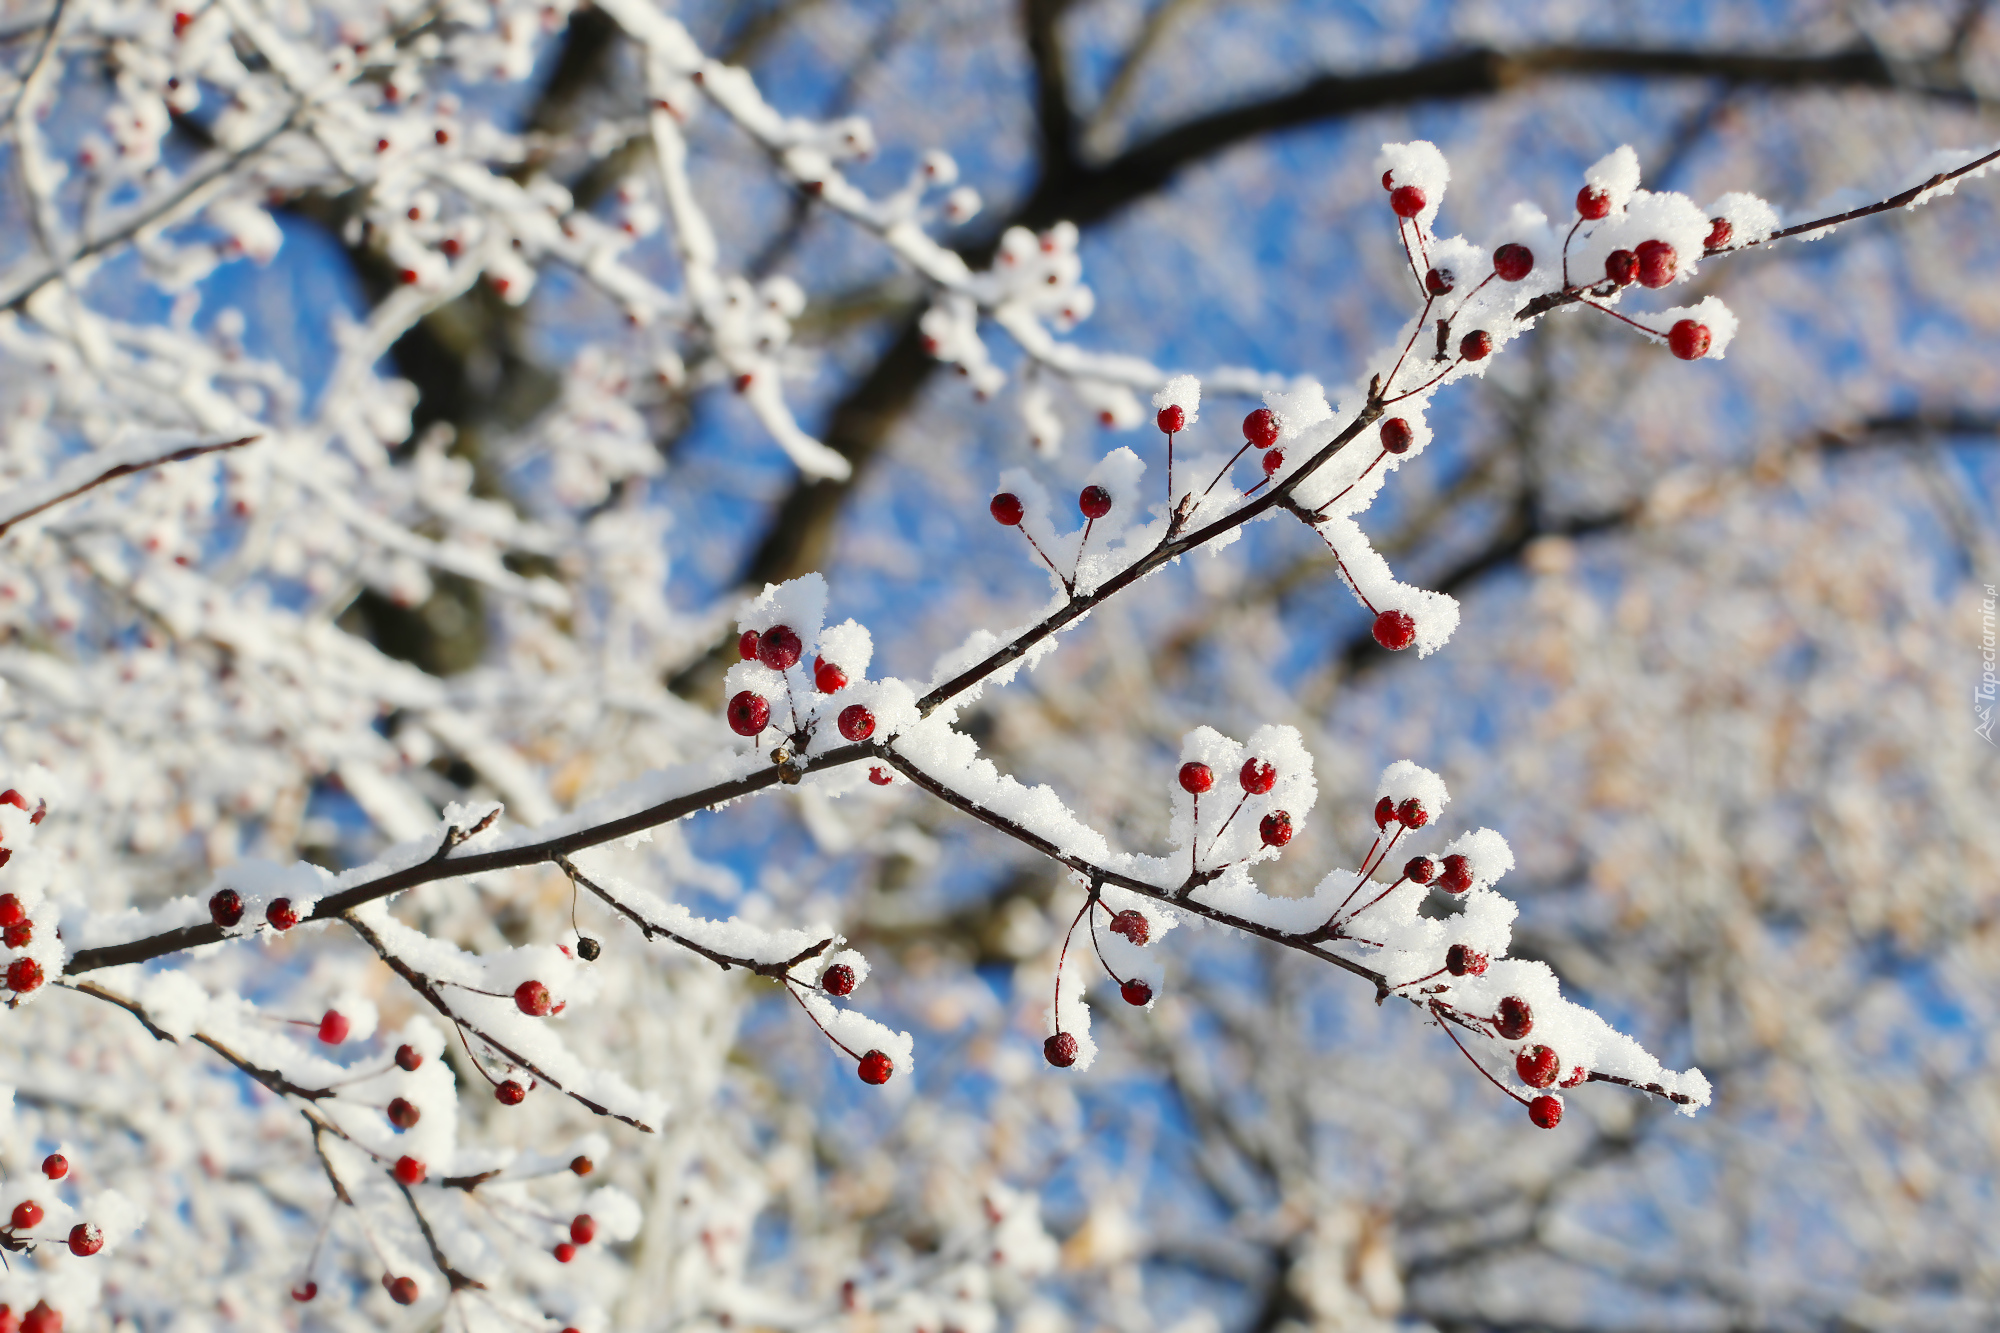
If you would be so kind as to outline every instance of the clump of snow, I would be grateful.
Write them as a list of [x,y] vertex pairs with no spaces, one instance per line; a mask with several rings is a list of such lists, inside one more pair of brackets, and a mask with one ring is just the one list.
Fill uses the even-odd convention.
[[1196,425],[1201,395],[1201,385],[1199,379],[1191,374],[1181,374],[1171,377],[1152,397],[1152,405],[1156,413],[1174,405],[1180,407],[1185,415],[1183,429]]

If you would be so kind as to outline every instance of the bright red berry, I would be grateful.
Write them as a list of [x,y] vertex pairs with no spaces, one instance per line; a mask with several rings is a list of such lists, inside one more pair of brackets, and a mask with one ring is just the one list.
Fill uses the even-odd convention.
[[1154,993],[1148,983],[1139,979],[1133,979],[1121,983],[1121,996],[1130,1006],[1143,1007],[1151,1003]]
[[1461,357],[1467,361],[1481,361],[1491,353],[1493,344],[1491,336],[1486,330],[1475,330],[1468,333],[1461,339],[1459,347]]
[[1631,250],[1620,250],[1614,251],[1607,256],[1605,264],[1606,278],[1621,287],[1629,285],[1636,279],[1638,270],[1638,258]]
[[1525,1037],[1534,1028],[1531,1008],[1526,1001],[1518,997],[1508,996],[1501,1000],[1495,1028],[1502,1038],[1509,1041],[1516,1041]]
[[1587,1081],[1588,1073],[1582,1066],[1575,1066],[1569,1076],[1561,1080],[1558,1086],[1566,1089],[1575,1087]]
[[1533,254],[1528,248],[1517,243],[1507,243],[1499,247],[1494,254],[1494,270],[1503,281],[1516,282],[1528,276],[1534,266]]
[[1413,882],[1421,885],[1430,883],[1436,873],[1436,863],[1428,856],[1418,856],[1407,862],[1404,871],[1404,877]]
[[309,1302],[316,1297],[318,1288],[316,1282],[308,1280],[292,1289],[290,1294],[295,1301],[301,1303]]
[[822,979],[822,987],[831,995],[843,997],[852,993],[857,983],[856,975],[848,964],[835,964],[827,970]]
[[1264,454],[1262,461],[1262,469],[1267,477],[1274,475],[1283,465],[1285,457],[1283,450],[1273,449]]
[[14,1230],[28,1230],[38,1225],[43,1219],[45,1215],[44,1209],[34,1200],[24,1200],[13,1207],[11,1214],[11,1225]]
[[1407,648],[1414,642],[1416,631],[1415,621],[1406,613],[1399,610],[1386,610],[1377,615],[1372,628],[1372,634],[1378,644],[1391,651],[1399,651]]
[[1245,761],[1239,775],[1240,785],[1247,794],[1259,795],[1269,793],[1274,787],[1277,776],[1274,765],[1252,758]]
[[1705,357],[1711,346],[1712,336],[1710,328],[1706,325],[1690,319],[1683,319],[1676,322],[1669,331],[1668,342],[1671,352],[1680,359],[1691,360]]
[[335,1045],[343,1043],[347,1038],[351,1029],[351,1021],[336,1010],[328,1009],[318,1024],[318,1037],[324,1044]]
[[46,1299],[41,1299],[22,1319],[20,1325],[20,1333],[62,1333],[63,1317],[60,1312],[51,1307]]
[[578,1214],[570,1224],[570,1239],[578,1245],[586,1245],[593,1242],[596,1232],[594,1219],[589,1214]]
[[1379,428],[1379,435],[1382,446],[1389,454],[1402,455],[1413,445],[1413,431],[1407,420],[1399,417],[1386,419]]
[[1060,1068],[1069,1068],[1076,1062],[1078,1045],[1074,1035],[1064,1032],[1059,1032],[1047,1038],[1044,1044],[1045,1058],[1050,1065]]
[[819,657],[815,663],[814,671],[815,687],[821,693],[831,694],[845,688],[849,681],[847,674],[838,666]]
[[386,1109],[388,1119],[399,1129],[407,1130],[419,1122],[421,1115],[419,1108],[405,1098],[398,1097],[391,1100]]
[[1019,525],[1023,520],[1025,509],[1021,499],[1010,493],[1002,493],[994,496],[989,507],[991,514],[999,523],[1009,526]]
[[739,735],[749,737],[758,735],[768,726],[770,714],[769,701],[752,691],[744,690],[732,697],[727,709],[727,719],[732,731]]
[[1110,512],[1113,503],[1111,493],[1102,486],[1092,485],[1082,491],[1078,500],[1080,511],[1089,519],[1094,520],[1102,518]]
[[33,929],[31,922],[25,921],[7,927],[0,934],[0,940],[8,949],[24,949],[32,943]]
[[754,382],[754,376],[748,372],[738,374],[734,380],[734,389],[739,394],[747,393]]
[[1524,1049],[1516,1055],[1516,1071],[1522,1082],[1531,1087],[1544,1088],[1554,1084],[1560,1072],[1560,1059],[1552,1049],[1544,1045],[1538,1044]]
[[1268,449],[1276,443],[1280,432],[1279,424],[1274,413],[1269,408],[1258,408],[1246,415],[1242,424],[1242,431],[1247,441],[1257,448]]
[[285,932],[297,925],[299,917],[290,899],[281,898],[272,901],[267,907],[266,913],[267,921],[273,928],[280,932]]
[[9,989],[21,994],[32,992],[43,983],[44,975],[40,963],[32,958],[23,957],[13,960],[7,967],[6,984]]
[[562,1242],[553,1247],[553,1255],[559,1263],[567,1264],[574,1259],[576,1252],[576,1246],[569,1242]]
[[17,896],[12,893],[0,894],[0,926],[10,926],[18,924],[26,919],[26,913]]
[[1178,780],[1183,789],[1192,794],[1198,795],[1211,789],[1213,785],[1213,773],[1208,765],[1194,760],[1181,765],[1178,775]]
[[1438,879],[1438,886],[1447,892],[1455,894],[1464,892],[1471,887],[1473,876],[1469,860],[1461,854],[1452,854],[1443,858],[1441,872]]
[[893,779],[889,772],[879,766],[872,766],[869,771],[869,780],[872,784],[882,786],[890,785]]
[[869,1050],[859,1062],[858,1073],[862,1082],[872,1085],[882,1085],[889,1081],[894,1071],[892,1058],[880,1050]]
[[1433,267],[1426,271],[1424,282],[1427,292],[1433,296],[1441,296],[1449,293],[1455,288],[1455,275],[1452,270]]
[[68,1246],[72,1254],[78,1257],[88,1257],[96,1254],[103,1249],[104,1241],[101,1229],[94,1223],[84,1222],[73,1226],[68,1235]]
[[209,906],[213,923],[225,929],[234,927],[241,921],[244,914],[244,905],[240,896],[234,889],[221,889],[210,898]]
[[1293,826],[1289,812],[1279,810],[1266,815],[1260,822],[1259,830],[1261,839],[1266,846],[1281,847],[1289,843],[1293,835]]
[[1580,189],[1576,197],[1576,211],[1586,220],[1599,220],[1609,215],[1611,207],[1609,192],[1587,185]]
[[1429,813],[1418,798],[1410,797],[1401,802],[1397,809],[1397,818],[1406,828],[1414,830],[1425,825],[1429,819]]
[[864,741],[871,736],[876,726],[876,720],[870,709],[860,704],[853,704],[843,709],[838,717],[838,728],[842,736],[852,742]]
[[419,1288],[417,1282],[409,1276],[400,1276],[386,1281],[385,1286],[392,1300],[401,1305],[412,1305],[419,1297]]
[[501,1104],[509,1106],[519,1105],[524,1101],[527,1091],[524,1085],[515,1080],[508,1079],[495,1086],[495,1097]]
[[63,1153],[52,1153],[45,1158],[41,1166],[41,1170],[46,1177],[52,1180],[60,1180],[68,1174],[69,1168],[69,1161]]
[[1414,218],[1423,211],[1428,201],[1423,191],[1415,186],[1406,185],[1397,187],[1390,192],[1391,209],[1401,218]]
[[758,645],[758,658],[766,666],[779,671],[787,670],[798,663],[803,654],[803,645],[798,635],[790,627],[776,624],[763,632]]
[[398,1047],[395,1057],[395,1061],[399,1068],[410,1073],[422,1065],[424,1057],[409,1044],[403,1044]]
[[1185,426],[1185,411],[1180,405],[1170,405],[1159,410],[1156,416],[1156,423],[1163,432],[1169,434],[1179,433]]
[[427,1175],[426,1167],[421,1161],[411,1156],[405,1155],[398,1158],[393,1167],[393,1173],[396,1180],[406,1186],[413,1186],[422,1183]]
[[1374,818],[1379,830],[1386,829],[1386,825],[1395,818],[1395,802],[1391,797],[1383,796],[1378,802],[1374,812]]
[[1636,256],[1638,263],[1638,280],[1641,285],[1651,289],[1662,287],[1674,280],[1677,264],[1677,256],[1672,244],[1656,239],[1643,242],[1637,247]]
[[546,985],[538,980],[531,979],[521,983],[514,992],[514,998],[518,1008],[525,1014],[538,1017],[547,1016],[553,1008],[552,997]]
[[757,630],[746,630],[740,635],[738,643],[739,658],[746,661],[755,660],[758,654],[760,635]]
[[580,1155],[572,1159],[569,1168],[573,1173],[580,1177],[590,1175],[594,1169],[594,1162],[587,1156]]
[[1451,945],[1446,954],[1446,969],[1452,976],[1483,975],[1489,960],[1487,955],[1479,953],[1462,943]]
[[1529,1108],[1530,1119],[1538,1127],[1545,1129],[1555,1129],[1562,1119],[1563,1111],[1562,1103],[1554,1096],[1542,1095],[1533,1099]]
[[1144,915],[1134,910],[1117,911],[1108,927],[1112,933],[1122,936],[1135,946],[1145,947],[1150,938],[1150,924]]
[[1712,251],[1719,250],[1728,246],[1733,236],[1733,226],[1727,218],[1711,218],[1711,228],[1705,240],[1705,249]]
[[16,789],[9,788],[4,791],[0,791],[0,804],[10,804],[21,810],[26,811],[28,807],[25,797]]
[[1393,181],[1393,175],[1392,171],[1386,171],[1382,174],[1381,181],[1382,188],[1386,191],[1393,190],[1394,186]]

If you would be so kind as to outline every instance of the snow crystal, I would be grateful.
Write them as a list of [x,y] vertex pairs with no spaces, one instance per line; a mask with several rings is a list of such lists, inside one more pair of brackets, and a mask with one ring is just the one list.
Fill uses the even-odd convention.
[[1198,411],[1201,395],[1201,385],[1199,379],[1191,374],[1181,374],[1168,379],[1163,387],[1152,396],[1152,405],[1156,412],[1172,406],[1180,406],[1185,414],[1184,429],[1194,426],[1199,419]]

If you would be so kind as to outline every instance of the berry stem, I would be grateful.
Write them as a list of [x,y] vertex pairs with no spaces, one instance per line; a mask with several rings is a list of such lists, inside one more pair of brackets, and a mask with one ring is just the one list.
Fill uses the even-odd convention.
[[1663,340],[1668,336],[1631,319],[1608,307],[1586,297],[1579,297],[1582,303],[1623,322],[1652,336]]
[[1463,358],[1459,357],[1453,359],[1449,365],[1430,380],[1414,389],[1382,400],[1382,406],[1386,407],[1422,393],[1434,386],[1445,377],[1461,363]]
[[1566,291],[1572,286],[1567,266],[1567,255],[1572,241],[1584,218],[1579,217],[1566,236],[1561,253],[1563,286]]
[[1323,515],[1326,509],[1350,491],[1373,470],[1375,466],[1388,456],[1388,449],[1383,449],[1348,486],[1313,511],[1314,515]]
[[804,1003],[797,989],[801,984],[789,976],[785,978],[786,990],[814,1024],[819,1028],[829,1041],[858,1062],[862,1057],[836,1038]]
[[1026,530],[1025,525],[1021,525],[1019,529],[1031,547],[1063,585],[1066,592],[1074,593],[1074,584],[1072,580],[1064,577],[1039,545]]
[[1248,800],[1247,791],[1240,799],[1223,823],[1211,837],[1211,852],[1236,815]]
[[[1101,942],[1098,935],[1095,914],[1089,916],[1089,928],[1093,947],[1106,973],[1122,987],[1126,983],[1126,979],[1119,976],[1109,963],[1102,950]],[[1086,908],[1091,904],[1087,903]]]
[[1212,480],[1202,494],[1204,498],[1211,493],[1217,484],[1229,473],[1236,463],[1252,446],[1252,442],[1246,439],[1244,443]]
[[1086,900],[1073,920],[1066,934],[1059,956],[1058,968],[1055,976],[1053,1013],[1057,1036],[1062,1032],[1060,1012],[1060,992],[1068,949],[1075,930],[1098,897],[1099,881],[1093,880]]
[[1415,338],[1422,329],[1436,298],[1425,287],[1427,294],[1423,309],[1396,363],[1384,381],[1385,387],[1392,387],[1409,353],[1414,345]]
[[1528,1101],[1496,1079],[1470,1052],[1451,1029],[1445,1010],[1434,999],[1429,1006],[1440,1025],[1465,1057],[1485,1078],[1501,1091],[1524,1107],[1528,1106]]

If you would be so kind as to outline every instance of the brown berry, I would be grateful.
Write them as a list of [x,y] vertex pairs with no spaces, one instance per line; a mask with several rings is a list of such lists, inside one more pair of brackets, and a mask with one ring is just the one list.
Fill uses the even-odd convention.
[[1064,1032],[1059,1032],[1045,1039],[1044,1048],[1045,1058],[1050,1065],[1060,1068],[1069,1068],[1076,1062],[1078,1045],[1074,1035]]
[[1502,1038],[1509,1041],[1516,1041],[1525,1037],[1533,1028],[1532,1011],[1527,1002],[1519,997],[1509,996],[1501,1000],[1496,1021],[1496,1029]]

